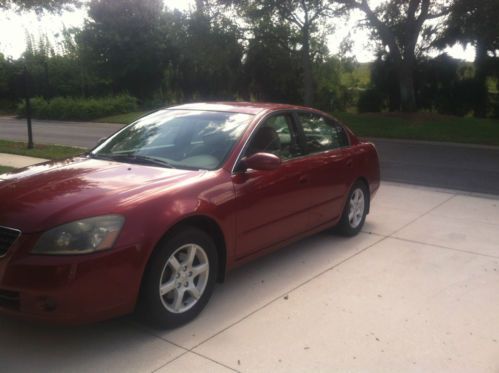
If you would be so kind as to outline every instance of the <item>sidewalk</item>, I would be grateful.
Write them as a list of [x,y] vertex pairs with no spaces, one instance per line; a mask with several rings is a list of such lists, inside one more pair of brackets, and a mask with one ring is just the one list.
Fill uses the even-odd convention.
[[47,161],[47,159],[37,158],[10,154],[0,153],[0,166],[4,166],[16,168],[21,168],[29,166],[34,164],[41,163]]

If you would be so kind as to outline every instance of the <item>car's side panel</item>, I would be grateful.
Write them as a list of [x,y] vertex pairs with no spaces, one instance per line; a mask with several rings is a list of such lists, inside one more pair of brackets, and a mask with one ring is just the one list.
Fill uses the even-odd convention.
[[[310,205],[309,209],[310,217],[309,226],[313,228],[329,222],[338,220],[341,216],[344,204],[344,197],[347,193],[355,176],[352,155],[349,149],[351,144],[355,143],[355,139],[350,139],[350,133],[330,117],[314,110],[300,110],[295,112],[294,118],[301,138],[302,143],[305,149],[309,148],[310,154],[305,156],[308,162],[308,166],[310,182]],[[328,131],[315,133],[318,128],[311,132],[310,124],[303,120],[302,115],[310,115],[318,119],[316,125],[331,129],[331,141],[334,132],[339,136],[343,135],[342,139],[336,138],[338,147],[321,151],[315,147],[321,143],[312,143],[312,149],[307,144],[311,137],[319,136],[319,140],[327,135]]]
[[205,217],[215,222],[223,233],[227,254],[227,262],[233,261],[235,242],[235,193],[230,174],[224,170],[207,172],[193,185],[185,187],[180,186],[161,199],[151,200],[146,208],[141,209],[141,214],[135,221],[142,231],[143,239],[149,248],[146,257],[146,262],[155,246],[173,227],[193,217]]
[[309,181],[307,174],[308,163],[304,158],[288,160],[277,169],[272,171],[258,171],[252,170],[234,175],[233,179],[237,201],[237,221],[236,225],[237,249],[237,259],[263,249],[277,242],[287,239],[308,229],[309,221],[308,209],[310,204],[310,195],[308,191]]
[[353,146],[349,149],[353,162],[354,180],[353,178],[352,183],[359,178],[363,178],[367,181],[372,199],[380,185],[380,172],[378,156],[375,148],[373,144],[366,142],[359,142],[357,145]]
[[312,227],[337,219],[341,215],[343,207],[343,199],[348,190],[352,177],[352,167],[353,163],[350,153],[343,149],[339,148],[330,151],[313,154],[307,157],[308,161],[310,178],[310,223]]

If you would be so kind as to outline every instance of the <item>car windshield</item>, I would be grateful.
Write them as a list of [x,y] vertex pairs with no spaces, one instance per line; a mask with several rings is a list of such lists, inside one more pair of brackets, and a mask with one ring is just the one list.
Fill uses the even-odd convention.
[[98,158],[135,163],[139,163],[172,168],[214,170],[221,166],[235,144],[239,139],[252,118],[252,115],[239,113],[185,110],[167,110],[159,111],[138,120],[110,138],[91,152],[90,156]]

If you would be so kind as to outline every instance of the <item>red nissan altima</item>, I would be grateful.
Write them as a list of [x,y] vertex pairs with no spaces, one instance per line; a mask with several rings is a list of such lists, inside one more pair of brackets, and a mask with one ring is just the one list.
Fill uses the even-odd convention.
[[227,271],[247,261],[319,231],[333,227],[343,234],[353,236],[362,228],[373,197],[379,186],[379,167],[377,154],[373,144],[360,141],[350,130],[329,115],[309,108],[278,104],[244,103],[209,103],[184,105],[161,110],[142,118],[113,135],[85,155],[62,161],[47,163],[0,176],[0,311],[4,314],[57,323],[85,323],[130,313],[136,309],[149,321],[160,327],[175,327],[195,318],[208,302],[216,281],[222,281]]

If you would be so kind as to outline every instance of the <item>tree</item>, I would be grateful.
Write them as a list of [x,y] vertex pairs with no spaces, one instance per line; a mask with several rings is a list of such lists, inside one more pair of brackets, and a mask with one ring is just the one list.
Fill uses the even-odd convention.
[[303,71],[303,98],[304,104],[309,106],[313,105],[314,95],[313,68],[313,54],[311,48],[313,35],[320,31],[319,25],[324,26],[324,21],[334,12],[331,4],[335,1],[325,0],[245,0],[241,1],[231,0],[218,0],[222,4],[230,4],[234,5],[245,14],[247,19],[253,24],[262,17],[267,17],[280,23],[286,23],[297,31],[300,36],[301,50],[302,59],[301,64]]
[[267,15],[254,21],[252,28],[252,36],[248,39],[244,63],[244,73],[243,90],[245,99],[252,98],[261,101],[268,101],[288,103],[300,103],[302,99],[301,85],[300,78],[302,74],[300,52],[296,47],[299,37],[287,24],[277,24]]
[[18,97],[17,96],[15,91],[14,93],[11,86],[11,82],[15,74],[14,67],[14,62],[10,59],[5,58],[1,52],[0,55],[0,107],[12,107]]
[[176,47],[178,52],[174,59],[172,67],[176,69],[172,77],[176,87],[180,94],[179,100],[231,99],[235,99],[238,89],[238,83],[241,75],[243,48],[238,40],[240,35],[237,25],[230,19],[219,14],[212,14],[203,1],[198,0],[196,9],[184,19],[181,37],[176,38]]
[[322,110],[330,112],[337,111],[345,111],[353,102],[353,96],[351,90],[342,83],[342,76],[349,67],[349,62],[342,61],[336,57],[330,56],[319,63],[314,64],[314,74],[316,85],[316,107]]
[[432,26],[425,25],[426,21],[442,17],[449,12],[448,0],[437,1],[433,0],[391,0],[373,10],[367,0],[338,0],[351,9],[360,9],[365,15],[368,27],[372,28],[374,33],[389,51],[390,59],[395,67],[400,92],[401,110],[410,112],[416,110],[416,98],[414,84],[414,71],[416,64],[416,49],[419,37],[429,38],[434,32]]
[[164,17],[162,0],[92,0],[89,5],[89,19],[86,23],[81,33],[76,37],[78,44],[82,46],[82,51],[87,54],[85,58],[92,61],[101,76],[109,79],[115,93],[127,91],[141,98],[147,98],[160,89],[164,69],[167,65],[170,58],[168,23]]
[[485,117],[488,111],[487,106],[488,100],[487,77],[495,64],[491,63],[492,55],[497,61],[499,48],[499,8],[497,0],[456,0],[451,8],[451,12],[445,23],[445,30],[435,44],[440,47],[457,43],[464,45],[470,44],[475,47],[475,83],[474,112],[476,117]]
[[24,11],[27,10],[33,10],[39,13],[44,11],[53,12],[59,11],[66,8],[74,6],[80,6],[81,4],[80,0],[0,0],[0,9],[12,9]]
[[318,24],[332,13],[331,5],[329,1],[321,0],[275,0],[270,3],[277,9],[280,18],[288,22],[297,27],[301,36],[302,52],[303,81],[304,89],[304,104],[308,106],[313,105],[314,97],[313,98],[314,87],[312,67],[311,40],[312,35],[318,31]]
[[473,79],[472,66],[465,62],[451,57],[444,53],[434,58],[426,58],[419,61],[416,75],[418,103],[420,108],[432,111],[435,110],[442,114],[463,116],[469,113],[473,109],[474,95],[474,90],[472,89]]

